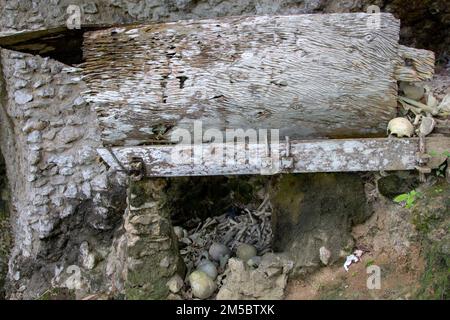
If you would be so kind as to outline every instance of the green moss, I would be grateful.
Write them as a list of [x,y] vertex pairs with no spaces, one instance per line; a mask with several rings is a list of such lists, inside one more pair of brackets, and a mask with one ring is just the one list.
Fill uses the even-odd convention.
[[426,268],[421,280],[422,284],[417,296],[420,299],[431,299],[438,300],[436,299],[445,300],[450,299],[450,255],[449,255],[442,251],[442,246],[438,244],[434,244],[427,247],[426,252]]
[[423,252],[426,262],[425,270],[421,278],[421,286],[417,293],[417,298],[422,299],[449,299],[450,297],[450,228],[450,185],[446,183],[442,182],[441,183],[425,191],[424,196],[413,209],[413,222],[419,234],[420,240],[422,244]]
[[[134,216],[143,216],[152,215],[156,219],[149,224],[134,224],[136,238],[133,245],[129,247],[127,253],[132,262],[133,266],[128,269],[127,279],[125,285],[125,296],[127,300],[144,300],[165,299],[169,293],[166,283],[176,273],[184,275],[184,264],[179,255],[179,251],[176,238],[173,230],[170,218],[170,211],[163,203],[168,200],[164,192],[166,187],[166,180],[162,179],[142,179],[144,180],[134,182],[130,185],[131,189],[131,199],[130,204],[137,209],[131,210],[130,214]],[[154,206],[145,207],[143,204],[153,202]],[[167,266],[161,264],[165,259],[169,259]]]

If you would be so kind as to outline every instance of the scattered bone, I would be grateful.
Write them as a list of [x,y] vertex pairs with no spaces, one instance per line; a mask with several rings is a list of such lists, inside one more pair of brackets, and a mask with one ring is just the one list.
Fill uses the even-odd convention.
[[419,134],[421,134],[425,136],[429,135],[433,130],[436,124],[436,122],[434,118],[430,117],[422,117],[419,129]]
[[319,256],[321,261],[324,265],[328,265],[330,257],[331,257],[331,253],[327,248],[322,246],[319,250]]
[[[238,248],[252,248],[252,257],[247,255],[244,260],[249,260],[251,267],[257,267],[261,261],[260,257],[255,256],[257,252],[261,256],[272,251],[271,246],[272,237],[271,222],[271,205],[267,195],[257,210],[241,209],[242,214],[234,217],[230,217],[225,214],[193,223],[196,227],[183,233],[183,237],[179,240],[181,248],[180,253],[187,267],[187,274],[194,274],[194,283],[199,283],[206,288],[205,291],[210,289],[209,282],[192,271],[204,273],[214,282],[219,290],[228,272],[227,264],[234,250]],[[181,296],[185,299],[199,298],[207,295],[198,292],[193,293],[193,287],[181,292]],[[213,298],[212,294],[208,297]]]

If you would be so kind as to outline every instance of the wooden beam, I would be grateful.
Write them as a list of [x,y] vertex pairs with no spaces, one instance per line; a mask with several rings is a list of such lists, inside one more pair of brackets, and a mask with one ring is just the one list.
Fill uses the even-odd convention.
[[[185,128],[192,131],[192,120],[202,120],[204,129],[241,129],[278,128],[281,136],[289,136],[293,139],[334,138],[355,138],[383,136],[388,122],[397,114],[397,75],[413,77],[408,66],[404,66],[403,56],[413,56],[415,51],[399,50],[399,21],[390,14],[382,13],[379,28],[373,27],[369,22],[372,16],[364,13],[343,14],[241,17],[121,27],[85,33],[83,76],[87,84],[86,99],[95,103],[103,140],[108,145],[146,145],[156,140],[169,141],[170,133],[179,128]],[[424,63],[415,63],[423,71],[419,77],[428,77],[434,61],[433,53],[420,51],[420,55],[426,57]]]
[[[417,165],[419,146],[418,138],[397,139],[385,138],[376,139],[342,139],[303,141],[291,141],[288,152],[286,142],[271,146],[271,157],[266,156],[267,145],[261,144],[243,144],[240,150],[236,145],[225,144],[181,145],[170,145],[130,147],[99,148],[98,152],[105,162],[115,170],[129,170],[132,159],[136,157],[142,159],[145,166],[145,176],[152,177],[199,176],[218,175],[269,174],[284,172],[298,173],[317,172],[387,171],[400,170],[414,170]],[[428,153],[439,154],[450,150],[450,137],[431,137],[426,139],[426,149]],[[433,157],[429,163],[429,167],[436,168],[444,161],[446,157]],[[273,167],[267,166],[272,159]],[[234,154],[234,157],[227,157],[227,154]],[[245,151],[241,155],[238,151]]]

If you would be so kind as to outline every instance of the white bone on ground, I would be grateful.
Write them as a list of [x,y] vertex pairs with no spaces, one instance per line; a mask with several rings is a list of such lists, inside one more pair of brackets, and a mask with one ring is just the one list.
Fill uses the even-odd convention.
[[359,261],[359,258],[353,254],[348,256],[347,256],[346,260],[344,264],[344,268],[348,273],[348,269],[350,265],[354,262],[355,262],[355,263]]

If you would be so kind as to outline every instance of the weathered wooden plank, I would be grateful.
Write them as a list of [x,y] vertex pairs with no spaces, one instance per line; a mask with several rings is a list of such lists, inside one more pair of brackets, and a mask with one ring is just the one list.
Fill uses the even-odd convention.
[[[98,151],[102,158],[115,170],[129,170],[131,160],[135,157],[141,158],[145,164],[145,171],[147,176],[164,177],[220,175],[259,174],[274,174],[280,172],[302,173],[311,172],[331,172],[413,170],[417,166],[418,138],[400,139],[379,138],[375,139],[338,139],[307,141],[291,141],[289,151],[292,162],[286,157],[286,142],[281,143],[277,146],[272,144],[270,157],[274,165],[272,169],[266,166],[268,158],[265,144],[245,144],[240,148],[227,144],[204,144],[200,146],[189,145],[126,147],[100,148]],[[427,152],[440,153],[450,150],[450,137],[432,137],[426,139]],[[434,157],[429,164],[430,168],[435,168],[443,162],[445,158]],[[282,165],[291,163],[292,167],[286,168]]]
[[[388,121],[395,116],[397,103],[397,82],[394,74],[403,61],[398,51],[399,21],[389,14],[381,14],[381,28],[373,28],[369,22],[370,15],[362,13],[348,14],[242,17],[197,21],[183,21],[161,24],[122,27],[86,33],[84,43],[84,77],[89,88],[85,98],[95,103],[104,142],[108,145],[137,145],[148,144],[155,140],[167,141],[171,131],[180,128],[192,129],[192,119],[202,120],[204,129],[215,128],[221,130],[228,128],[269,128],[280,129],[280,134],[295,139],[327,137],[366,137],[383,135]],[[402,73],[409,73],[404,67]]]

